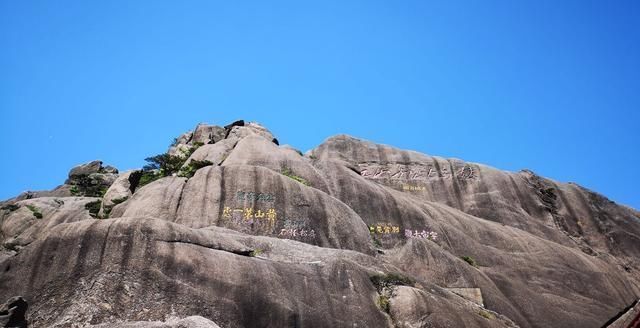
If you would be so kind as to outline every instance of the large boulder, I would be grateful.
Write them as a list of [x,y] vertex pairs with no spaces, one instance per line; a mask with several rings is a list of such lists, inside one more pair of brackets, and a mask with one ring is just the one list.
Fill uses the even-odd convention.
[[101,173],[102,167],[103,162],[99,160],[95,160],[84,164],[79,165],[71,169],[68,175],[70,180],[71,179],[81,176],[85,176],[89,175],[93,173]]
[[114,206],[127,200],[134,193],[137,182],[135,180],[135,175],[141,172],[137,170],[131,170],[119,175],[117,179],[113,182],[107,190],[103,198],[99,216],[103,217],[108,216]]
[[191,140],[192,144],[195,143],[210,144],[218,142],[224,139],[225,135],[225,129],[219,126],[203,124],[198,124],[195,129]]
[[219,167],[211,165],[200,170],[190,179],[175,177],[162,178],[136,191],[132,198],[114,209],[110,217],[151,217],[160,218],[194,228],[221,226],[250,234],[263,235],[294,239],[322,246],[352,249],[368,253],[372,252],[370,243],[368,228],[353,211],[335,198],[264,167],[241,165]]
[[68,179],[64,183],[70,186],[69,190],[72,195],[75,196],[102,197],[110,186],[118,178],[118,170],[110,166],[104,166],[102,161],[97,160],[77,166],[70,170]]
[[266,138],[256,135],[248,135],[239,141],[233,150],[222,164],[223,166],[246,165],[251,165],[265,167],[277,172],[296,178],[303,183],[311,187],[328,192],[327,184],[309,159],[304,157],[296,151],[287,147],[280,147],[270,141]]
[[[337,163],[344,167],[356,172],[363,178],[376,184],[405,193],[415,199],[440,203],[478,217],[512,226],[529,232],[537,236],[565,245],[572,245],[591,255],[601,252],[624,255],[626,260],[640,259],[640,213],[632,209],[618,205],[597,194],[572,183],[564,184],[540,177],[527,169],[516,173],[501,171],[484,165],[426,155],[419,153],[376,144],[344,135],[328,138],[330,139],[312,151],[313,157]],[[330,177],[338,178],[346,171],[331,171],[337,166],[331,166],[324,172]]]
[[68,197],[62,198],[43,197],[16,202],[9,207],[4,209],[0,210],[0,245],[9,250],[19,250],[39,237],[42,232],[46,232],[59,224],[85,220],[94,220],[100,205],[100,199],[87,197]]
[[[259,124],[240,121],[221,127],[202,124],[178,138],[168,152],[182,157],[184,171],[140,186],[140,171],[121,174],[94,162],[73,169],[67,185],[50,192],[25,193],[0,205],[0,300],[22,294],[30,303],[26,316],[32,327],[216,327],[285,327],[599,327],[640,295],[640,213],[577,185],[558,183],[529,171],[505,172],[480,164],[420,154],[341,135],[333,137],[304,156],[293,147],[279,145],[271,133]],[[469,300],[464,291],[472,291],[478,297]],[[72,193],[98,197],[69,197]],[[79,194],[79,186],[88,186]]]
[[275,139],[272,133],[260,124],[253,122],[248,122],[250,123],[239,125],[241,124],[232,125],[227,128],[227,138],[234,138],[241,139],[248,136],[253,135],[259,136],[269,141],[273,141]]
[[168,154],[176,156],[181,156],[190,148],[196,146],[210,144],[214,144],[225,139],[227,132],[225,128],[219,126],[200,123],[194,129],[183,134],[176,138],[171,146],[169,147]]
[[238,139],[233,138],[231,139],[224,139],[214,144],[207,144],[200,147],[196,149],[186,161],[183,167],[189,165],[193,161],[208,161],[216,165],[220,165],[224,161],[225,161],[238,142]]
[[[226,327],[390,327],[393,321],[378,304],[376,286],[372,283],[371,276],[394,270],[393,266],[361,253],[344,250],[322,248],[293,241],[267,237],[253,237],[216,227],[197,230],[160,219],[128,218],[78,222],[54,227],[17,256],[0,265],[0,298],[18,292],[35,301],[29,319],[34,327],[67,327],[125,321],[164,321],[167,315],[186,316],[197,314]],[[437,292],[438,287],[424,281],[414,285],[428,295],[423,301],[444,313],[455,311],[462,322],[473,322],[473,327],[495,327],[495,323],[489,324],[475,319],[479,314],[465,305],[466,301],[450,293]],[[260,251],[246,244],[262,245]],[[65,256],[49,256],[45,254],[65,254]]]
[[[468,256],[478,261],[483,278],[471,276],[463,271],[449,272],[457,267],[448,256],[438,255],[439,262],[414,248],[394,262],[406,270],[426,278],[436,278],[445,287],[482,287],[488,308],[506,314],[521,326],[560,326],[567,327],[597,326],[640,294],[638,244],[631,241],[640,238],[640,217],[636,211],[615,204],[572,184],[564,185],[540,178],[528,172],[514,173],[504,172],[482,165],[434,157],[360,140],[347,136],[338,136],[329,139],[311,152],[316,167],[324,176],[332,195],[354,210],[370,226],[389,225],[416,232],[426,229],[437,231],[443,251],[457,258]],[[405,247],[402,236],[391,234],[374,234],[385,248],[394,248],[392,254]],[[570,222],[580,222],[584,229],[578,230],[571,228]],[[581,302],[568,301],[567,294]],[[598,239],[607,239],[611,242],[597,243]],[[562,283],[555,282],[558,276],[563,276]],[[531,280],[546,282],[532,285]]]

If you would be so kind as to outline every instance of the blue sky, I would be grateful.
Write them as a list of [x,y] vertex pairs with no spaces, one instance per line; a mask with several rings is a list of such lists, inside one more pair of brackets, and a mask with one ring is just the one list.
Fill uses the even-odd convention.
[[0,163],[0,200],[27,190],[50,189],[63,182],[71,166],[98,158],[121,169],[141,167],[145,157],[163,152],[174,137],[203,121],[223,125],[240,118],[263,123],[281,140],[306,152],[333,134],[343,133],[433,155],[459,158],[514,171],[525,168],[563,182],[572,181],[599,192],[620,203],[640,208],[638,164],[640,157],[640,3],[636,1],[356,1],[321,1],[0,1],[0,140],[3,154]]

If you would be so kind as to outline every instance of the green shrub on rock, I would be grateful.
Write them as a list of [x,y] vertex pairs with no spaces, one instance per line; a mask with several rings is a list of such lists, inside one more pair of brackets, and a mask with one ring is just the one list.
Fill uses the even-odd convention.
[[96,197],[103,197],[106,192],[108,188],[108,184],[104,180],[100,178],[100,175],[89,175],[81,174],[79,175],[75,175],[72,182],[70,182],[72,185],[70,190],[71,194],[75,196]]
[[413,280],[405,276],[399,274],[393,273],[388,273],[386,274],[378,275],[374,275],[370,277],[371,281],[376,288],[378,295],[377,304],[381,310],[387,313],[390,313],[391,308],[390,300],[394,295],[396,286],[411,286],[415,284]]
[[460,258],[469,264],[476,268],[478,268],[478,267],[477,263],[473,257],[469,256],[463,256]]
[[281,169],[281,173],[286,176],[306,186],[310,186],[310,183],[305,179],[299,176],[295,175],[293,171],[289,168],[288,167],[284,167]]
[[178,172],[184,163],[185,159],[179,156],[172,155],[164,153],[166,154],[162,154],[146,158],[145,160],[149,163],[143,167],[143,172],[148,172],[157,171],[160,176],[169,176],[173,174]]
[[132,174],[130,181],[132,188],[132,192],[141,187],[163,177],[171,176],[175,174],[184,177],[192,177],[198,169],[214,164],[206,160],[201,161],[197,160],[193,160],[183,168],[184,164],[193,153],[193,152],[204,144],[200,142],[195,142],[192,146],[185,150],[179,150],[183,155],[173,155],[166,153],[161,154],[146,158],[145,160],[147,163],[139,173]]
[[178,176],[183,177],[192,178],[195,173],[198,170],[204,167],[213,165],[214,164],[210,161],[206,160],[192,160],[188,164],[181,168],[180,172],[179,172]]
[[97,218],[99,212],[102,204],[102,201],[100,200],[95,200],[97,201],[90,202],[86,204],[85,205],[85,209],[87,209],[92,217]]
[[481,316],[485,318],[490,320],[495,319],[495,315],[485,310],[481,310],[477,313]]
[[33,214],[37,219],[42,219],[43,217],[43,215],[37,207],[33,205],[26,205],[26,206]]
[[416,283],[412,279],[395,273],[389,273],[384,275],[375,275],[370,277],[371,282],[372,282],[378,291],[378,292],[382,292],[386,288],[390,288],[401,285],[410,286]]
[[7,210],[11,212],[12,212],[20,208],[20,206],[15,204],[7,204],[0,209],[5,210]]
[[390,313],[390,300],[388,296],[384,295],[379,295],[378,298],[378,305],[384,312],[389,313]]
[[263,250],[259,248],[255,249],[249,253],[250,258],[251,257],[255,257],[258,256],[263,253]]

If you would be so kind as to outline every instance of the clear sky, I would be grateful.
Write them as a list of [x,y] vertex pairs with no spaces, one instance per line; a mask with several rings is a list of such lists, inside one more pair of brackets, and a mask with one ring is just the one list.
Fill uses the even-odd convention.
[[173,138],[202,122],[224,125],[236,119],[262,122],[284,143],[306,151],[332,135],[342,133],[439,156],[454,157],[513,171],[525,168],[563,182],[573,181],[603,194],[617,202],[640,209],[640,197],[640,1],[543,0],[531,1],[234,1],[0,1],[0,113],[1,123],[0,200],[27,190],[50,189],[63,182],[71,166],[98,158],[123,170],[143,166],[145,157],[164,152]]

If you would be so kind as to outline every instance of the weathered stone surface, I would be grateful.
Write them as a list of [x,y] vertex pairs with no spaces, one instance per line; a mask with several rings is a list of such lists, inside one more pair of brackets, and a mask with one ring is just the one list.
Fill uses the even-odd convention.
[[453,288],[445,288],[447,290],[479,305],[479,306],[484,307],[484,303],[482,295],[482,292],[480,288],[455,287]]
[[71,191],[72,186],[70,185],[64,184],[57,187],[52,190],[32,191],[26,191],[14,198],[4,202],[0,202],[0,206],[2,206],[6,203],[14,202],[22,200],[43,197],[69,197],[74,195]]
[[[74,196],[102,197],[107,190],[118,177],[118,170],[110,166],[102,167],[102,161],[97,160],[74,167],[69,173],[69,178],[65,181],[65,185],[69,185],[69,193]],[[56,194],[44,194],[41,196],[53,196]]]
[[96,160],[91,162],[79,165],[75,167],[68,173],[69,179],[74,179],[72,178],[85,175],[89,175],[93,173],[101,173],[102,167],[103,162],[99,160]]
[[225,135],[225,129],[221,127],[212,125],[203,124],[199,124],[195,129],[191,141],[192,144],[197,143],[208,144],[215,143],[224,139]]
[[[388,319],[375,303],[376,290],[369,277],[389,266],[361,253],[343,250],[331,250],[292,241],[265,237],[253,237],[216,227],[197,230],[157,219],[122,218],[91,221],[87,220],[55,227],[15,257],[2,264],[3,274],[0,278],[0,298],[10,292],[21,291],[27,298],[37,300],[37,309],[28,317],[34,326],[65,327],[80,323],[98,323],[122,321],[162,320],[169,313],[198,314],[226,327],[286,327],[290,326],[321,327],[389,327]],[[428,304],[442,302],[447,298],[452,305],[460,299],[456,296],[429,292],[436,287],[426,282],[421,282],[430,297],[425,300]],[[249,239],[264,246],[259,257],[249,257],[251,248],[244,244]],[[306,254],[304,260],[290,255],[292,250]],[[473,312],[461,311],[457,317],[477,316]],[[42,256],[54,252],[65,256]]]
[[241,126],[237,125],[230,127],[229,131],[226,138],[236,138],[241,139],[248,136],[253,135],[261,136],[262,137],[269,141],[273,141],[274,137],[266,128],[257,123],[251,122]]
[[[383,145],[378,145],[343,135],[332,138],[313,151],[314,156],[325,159],[341,160],[357,168],[362,177],[377,184],[403,192],[415,198],[444,204],[478,217],[502,223],[522,229],[535,235],[563,244],[577,246],[588,253],[603,252],[622,252],[631,257],[640,258],[640,242],[637,238],[640,234],[640,213],[627,207],[617,205],[596,194],[574,184],[561,184],[537,176],[528,170],[517,173],[500,171],[487,166],[453,159],[445,159],[397,149]],[[607,244],[625,244],[629,247],[611,247]]]
[[182,190],[187,179],[180,177],[165,177],[142,187],[137,190],[130,199],[114,207],[111,212],[110,217],[116,218],[117,217],[132,216],[161,218],[172,221],[176,219],[176,214],[181,198]]
[[[207,160],[214,163],[184,177],[168,176],[131,191],[122,175],[112,184],[104,198],[72,197],[41,197],[47,193],[26,195],[0,204],[0,300],[21,294],[31,302],[26,316],[32,327],[70,327],[94,325],[101,327],[168,327],[216,323],[222,327],[554,327],[599,327],[640,295],[640,213],[574,184],[562,184],[538,176],[531,171],[505,172],[479,164],[425,155],[344,136],[333,137],[304,156],[291,147],[274,144],[272,134],[259,124],[242,122],[223,128],[202,124],[179,138],[169,152],[205,143],[186,160]],[[482,293],[484,308],[446,290],[446,288],[478,288]],[[127,200],[114,206],[107,221],[88,211],[97,200],[110,205],[127,194]],[[79,177],[110,174],[105,168]],[[26,205],[34,205],[43,216],[39,220]]]
[[[573,185],[552,184],[553,190],[546,189],[547,179],[541,185],[520,173],[505,173],[485,166],[437,158],[362,141],[346,136],[339,136],[330,139],[311,153],[320,160],[315,164],[324,174],[332,195],[352,208],[369,224],[385,222],[411,229],[435,229],[441,237],[439,244],[449,253],[457,257],[470,255],[481,263],[480,270],[500,291],[482,288],[487,307],[506,314],[521,326],[561,326],[566,327],[599,326],[611,315],[639,294],[637,244],[631,245],[631,241],[640,236],[637,212],[604,200]],[[608,238],[615,238],[626,230],[626,235],[614,243],[616,251],[589,241],[589,229],[577,233],[558,223],[559,218],[577,220],[600,228]],[[414,252],[396,262],[411,273],[423,267],[422,274],[442,276],[440,270],[450,270],[456,266],[437,264],[422,258],[422,264],[410,265],[417,258]],[[476,287],[478,280],[466,283],[458,277],[457,281],[441,282],[446,288],[449,282],[456,287]],[[398,246],[401,241],[391,239],[382,241],[387,247]],[[571,211],[582,215],[569,216],[570,208],[563,203],[571,203]],[[464,215],[454,209],[462,210],[474,216]],[[454,274],[449,279],[466,275]],[[603,237],[596,233],[593,240]],[[513,226],[516,230],[503,230]],[[541,283],[531,284],[532,279]],[[432,267],[436,272],[428,274]],[[562,276],[562,284],[556,280]]]
[[[313,244],[331,247],[353,249],[368,253],[372,252],[367,228],[359,217],[349,208],[337,200],[313,188],[308,187],[269,169],[257,166],[235,165],[219,167],[206,167],[200,170],[185,184],[186,179],[174,177],[163,178],[144,187],[135,193],[131,199],[112,211],[111,217],[143,216],[161,218],[195,228],[214,226],[222,226],[246,233],[296,239]],[[296,229],[300,234],[292,233]]]
[[198,316],[192,316],[182,319],[170,319],[165,322],[153,321],[155,322],[144,322],[146,321],[136,322],[109,323],[89,326],[93,328],[221,328],[213,322],[205,318]]
[[613,318],[609,321],[602,327],[609,328],[636,328],[640,323],[640,300],[637,300],[627,308]]
[[312,165],[310,160],[302,156],[296,151],[290,148],[280,147],[272,143],[266,139],[255,135],[249,135],[238,142],[233,151],[222,164],[223,166],[244,165],[262,166],[270,169],[276,172],[282,173],[288,171],[290,175],[298,176],[308,183],[309,186],[326,192],[328,191],[326,183],[316,168]]
[[[394,327],[406,328],[419,327],[517,327],[517,325],[507,318],[494,313],[490,313],[481,307],[474,304],[461,302],[455,303],[449,299],[444,299],[439,302],[433,302],[429,298],[434,296],[423,290],[411,287],[403,286],[397,286],[395,294],[391,299],[391,316],[394,320]],[[446,292],[436,289],[432,289],[431,292],[444,296]],[[458,315],[463,311],[469,315]]]
[[200,123],[191,131],[189,131],[176,138],[173,144],[169,147],[168,154],[176,156],[180,156],[191,147],[200,144],[204,145],[209,144],[213,144],[225,139],[227,131],[223,127],[201,123]]
[[[9,249],[20,249],[39,237],[41,233],[46,231],[59,224],[73,222],[83,220],[94,220],[85,205],[99,200],[98,198],[80,197],[68,197],[62,198],[42,197],[39,198],[20,201],[14,204],[19,208],[12,211],[8,210],[0,210],[0,244]],[[38,218],[34,212],[40,213],[42,217]]]
[[207,144],[200,147],[193,152],[193,153],[185,163],[185,166],[189,164],[192,160],[202,161],[206,160],[211,162],[217,165],[221,164],[229,155],[239,140],[235,139],[224,139],[214,144]]
[[106,192],[103,198],[102,202],[102,206],[99,214],[101,217],[104,216],[111,211],[112,208],[116,205],[123,202],[133,195],[133,190],[131,180],[131,175],[137,170],[132,170],[123,173],[114,181]]

